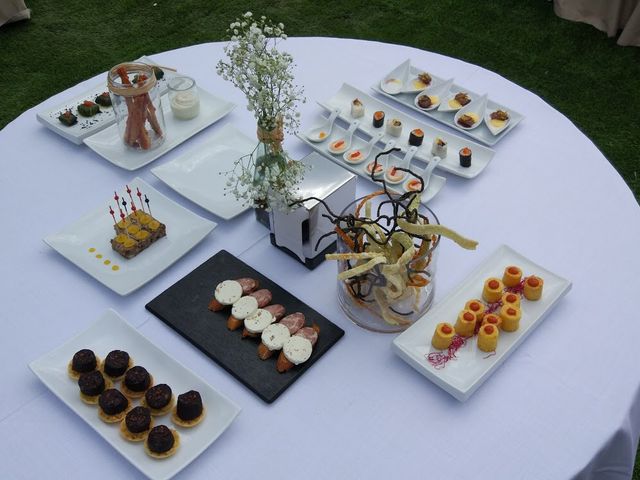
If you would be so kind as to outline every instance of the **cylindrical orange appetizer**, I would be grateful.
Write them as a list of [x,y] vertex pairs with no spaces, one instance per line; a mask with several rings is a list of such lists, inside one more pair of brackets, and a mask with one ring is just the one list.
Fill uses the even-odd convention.
[[468,337],[473,336],[475,332],[476,322],[476,316],[474,312],[464,309],[466,310],[462,310],[458,316],[455,326],[455,332],[459,335],[464,337]]
[[540,299],[542,295],[543,287],[543,279],[534,275],[527,277],[524,283],[524,287],[523,294],[527,300],[535,301]]
[[497,346],[499,335],[499,329],[493,325],[488,324],[481,327],[479,331],[478,336],[477,344],[479,349],[485,352],[491,352],[495,351]]
[[485,300],[490,303],[498,302],[501,298],[504,290],[504,285],[502,281],[495,277],[491,277],[485,281],[482,295]]
[[515,266],[509,266],[505,268],[502,280],[505,286],[509,287],[513,287],[517,286],[520,282],[522,278],[522,271],[519,267]]
[[482,301],[476,299],[468,300],[465,306],[465,310],[470,310],[476,315],[476,319],[477,323],[480,323],[485,315],[486,307]]
[[444,350],[449,347],[455,335],[455,331],[452,325],[448,323],[439,323],[436,327],[431,342],[433,347],[440,350]]
[[503,305],[506,304],[510,304],[520,308],[521,300],[521,296],[517,293],[509,292],[502,294],[501,300]]
[[489,313],[491,314],[486,314],[483,319],[481,325],[483,326],[488,324],[496,326],[497,328],[501,328],[502,324],[502,318],[494,313]]
[[500,316],[502,319],[502,323],[501,328],[505,331],[512,332],[518,330],[521,317],[521,310],[517,307],[510,304],[506,304],[501,307],[500,312]]

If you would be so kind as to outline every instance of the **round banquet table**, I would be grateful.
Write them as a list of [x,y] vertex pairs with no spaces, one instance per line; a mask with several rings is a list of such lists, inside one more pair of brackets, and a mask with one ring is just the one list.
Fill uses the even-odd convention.
[[[301,107],[304,130],[323,118],[316,101],[329,99],[345,81],[365,91],[387,71],[405,59],[475,91],[488,92],[493,99],[524,114],[527,118],[495,147],[496,154],[486,170],[471,181],[448,174],[445,188],[429,203],[443,223],[480,242],[477,251],[462,250],[451,242],[443,242],[438,262],[436,303],[501,244],[508,244],[526,256],[573,282],[573,287],[546,319],[466,403],[461,403],[416,372],[390,350],[393,335],[375,334],[353,325],[341,311],[336,299],[336,264],[327,261],[312,272],[269,244],[268,232],[248,213],[225,222],[180,196],[153,176],[149,169],[169,161],[200,144],[223,125],[232,124],[252,135],[256,125],[241,93],[215,75],[214,64],[223,56],[222,43],[198,45],[151,56],[158,64],[173,66],[194,77],[202,87],[239,105],[232,113],[143,169],[131,173],[115,167],[84,146],[76,146],[37,123],[36,114],[88,89],[106,76],[102,73],[27,111],[0,132],[2,220],[2,283],[0,361],[3,386],[0,398],[0,478],[137,478],[143,476],[33,376],[27,365],[86,328],[110,307],[159,347],[240,405],[243,410],[227,431],[177,476],[181,478],[411,478],[500,479],[629,478],[632,472],[640,426],[640,351],[636,344],[640,329],[634,301],[638,292],[640,209],[628,187],[597,148],[565,117],[534,94],[481,67],[415,48],[371,42],[328,38],[291,38],[283,44],[296,60],[297,81],[304,86],[308,102]],[[226,249],[270,278],[344,329],[347,334],[273,404],[267,405],[234,378],[144,308],[145,304],[221,249]],[[94,280],[43,243],[41,239],[101,204],[113,189],[139,176],[176,202],[217,223],[219,227],[179,261],[131,295],[121,297]],[[292,135],[285,140],[288,151],[298,159],[311,150]],[[358,194],[372,192],[373,184],[358,178]]]

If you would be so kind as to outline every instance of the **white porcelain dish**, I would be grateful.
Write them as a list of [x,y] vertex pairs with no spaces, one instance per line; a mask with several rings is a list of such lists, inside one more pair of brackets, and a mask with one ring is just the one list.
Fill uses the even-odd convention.
[[[484,121],[485,112],[487,104],[487,95],[477,98],[461,108],[454,114],[454,121],[457,126],[465,131],[469,131],[479,127]],[[464,115],[468,115],[476,119],[475,123],[468,127],[459,124],[459,119]]]
[[[86,100],[94,101],[96,96],[108,90],[105,76],[103,82],[74,97],[67,101],[44,111],[38,112],[36,116],[39,122],[51,130],[78,145],[82,144],[84,139],[106,128],[115,123],[115,116],[112,107],[100,107],[101,113],[89,118],[83,117],[77,114],[77,106],[81,103]],[[75,125],[69,126],[64,125],[58,120],[58,116],[67,110],[71,110],[78,118],[78,122]],[[167,80],[176,74],[175,72],[164,70],[165,75],[159,82],[162,94],[167,90]],[[145,63],[151,65],[157,65],[149,57],[143,56],[135,61]]]
[[[351,117],[349,107],[351,101],[355,98],[359,98],[365,106],[365,116],[360,118],[358,130],[370,137],[379,132],[385,132],[379,143],[383,144],[392,139],[396,140],[396,144],[404,153],[410,146],[408,142],[409,134],[413,129],[421,129],[424,134],[423,144],[418,149],[415,158],[427,163],[431,157],[431,145],[434,138],[440,137],[448,141],[448,152],[447,157],[442,159],[438,168],[465,178],[474,178],[484,170],[491,160],[495,152],[491,149],[456,134],[439,129],[405,114],[350,85],[345,83],[335,95],[329,99],[318,104],[326,110],[331,111],[337,108],[342,109],[339,118],[344,121],[349,123],[356,119]],[[376,129],[372,124],[373,113],[380,110],[385,112],[385,122],[395,118],[399,119],[403,126],[400,137],[393,137],[387,133],[385,126]],[[458,151],[464,147],[470,147],[473,155],[471,167],[466,168],[460,165]]]
[[[455,289],[444,299],[431,308],[425,315],[404,332],[394,339],[392,345],[393,351],[420,373],[460,401],[466,401],[484,381],[488,379],[508,357],[542,321],[549,312],[571,288],[571,282],[538,265],[506,245],[502,245],[478,267]],[[519,329],[515,332],[501,332],[495,355],[490,355],[477,349],[475,336],[456,352],[456,358],[447,362],[443,368],[437,369],[425,358],[430,352],[438,352],[431,345],[431,339],[437,324],[443,322],[454,324],[458,314],[468,300],[481,297],[484,281],[491,276],[502,278],[505,266],[518,265],[526,276],[534,274],[544,279],[544,288],[542,298],[537,301],[529,301],[522,299],[522,316]]]
[[[216,227],[215,223],[200,217],[166,197],[138,177],[127,184],[135,192],[137,187],[149,198],[152,215],[166,225],[167,235],[154,243],[135,257],[127,260],[111,249],[110,240],[115,234],[113,221],[108,212],[109,204],[118,212],[112,197],[105,198],[104,202],[94,210],[84,215],[80,219],[56,233],[44,238],[44,242],[88,274],[112,290],[121,295],[127,295],[143,285],[170,266],[208,235]],[[119,192],[124,192],[124,185],[113,187]],[[115,265],[118,269],[112,270]]]
[[167,95],[164,95],[161,99],[166,128],[166,137],[164,143],[157,148],[147,151],[134,150],[126,146],[120,137],[118,126],[114,124],[90,137],[84,139],[84,143],[95,152],[116,166],[131,171],[138,169],[152,162],[189,138],[227,115],[235,107],[233,103],[226,101],[211,94],[202,88],[199,88],[200,106],[200,112],[198,116],[190,120],[176,119],[172,113]]
[[250,205],[238,200],[229,192],[225,191],[227,177],[225,173],[233,169],[235,161],[243,156],[251,153],[257,147],[257,140],[252,140],[231,125],[226,125],[210,136],[206,143],[190,150],[172,161],[156,167],[151,170],[154,175],[174,190],[206,210],[226,220],[230,219],[249,209]]
[[[111,308],[106,312],[86,330],[30,364],[31,370],[54,394],[134,466],[149,478],[156,480],[165,480],[171,478],[194,460],[228,428],[241,410],[238,406],[191,371],[177,362],[142,335]],[[105,424],[98,416],[98,407],[85,404],[80,400],[78,384],[67,375],[67,365],[75,353],[82,348],[89,348],[102,358],[112,349],[120,349],[129,352],[136,364],[147,367],[157,383],[167,383],[176,395],[193,389],[200,392],[207,413],[201,424],[191,429],[178,428],[173,425],[169,415],[155,418],[156,425],[163,424],[176,429],[180,435],[180,447],[172,457],[160,460],[149,457],[141,444],[126,441],[120,435],[118,425]]]
[[[411,67],[410,60],[406,60],[392,71],[379,82],[379,88],[390,95],[396,95],[402,93],[414,93],[419,92],[438,84],[444,81],[439,77],[435,76],[424,70],[419,70]],[[431,81],[428,85],[418,78],[421,73],[426,73],[431,77]]]

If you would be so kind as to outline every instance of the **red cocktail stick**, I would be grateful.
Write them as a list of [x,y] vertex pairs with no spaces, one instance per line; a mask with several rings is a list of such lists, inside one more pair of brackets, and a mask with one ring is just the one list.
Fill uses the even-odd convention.
[[144,212],[144,204],[142,200],[142,193],[140,191],[138,187],[137,188],[137,195],[141,204],[142,211]]

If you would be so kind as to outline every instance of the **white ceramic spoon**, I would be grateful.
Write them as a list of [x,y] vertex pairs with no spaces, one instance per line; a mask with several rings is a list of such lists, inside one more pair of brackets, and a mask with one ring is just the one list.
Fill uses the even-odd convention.
[[[486,109],[484,119],[485,123],[490,131],[493,135],[497,135],[505,129],[509,124],[511,120],[511,116],[507,110],[500,108],[494,109]],[[491,118],[491,114],[497,111],[497,110],[501,110],[507,113],[508,116],[507,120],[496,125]],[[496,123],[500,121],[495,121]]]
[[362,149],[354,149],[350,151],[344,153],[343,157],[346,162],[352,164],[357,164],[361,163],[367,159],[376,143],[384,136],[384,133],[378,131],[371,139]]
[[401,93],[408,81],[410,72],[410,60],[408,59],[397,67],[387,76],[380,82],[380,87],[386,94],[395,95]]
[[324,124],[309,131],[306,135],[307,139],[312,142],[317,143],[321,142],[325,140],[330,136],[334,123],[336,119],[340,113],[340,109],[334,109],[330,116]]
[[[387,154],[386,158],[381,158],[378,162],[378,169],[374,175],[374,178],[380,178],[384,176],[386,168],[386,164],[388,160],[389,154]],[[395,147],[395,140],[389,140],[383,148],[381,152],[387,151]],[[368,163],[365,169],[366,173],[370,177],[373,166],[375,162],[375,157],[374,160]]]
[[[430,87],[418,93],[415,98],[414,101],[415,106],[421,110],[425,111],[429,111],[434,109],[440,106],[442,98],[449,92],[450,88],[453,83],[454,79],[452,78],[442,83],[431,87]],[[431,101],[431,105],[426,108],[421,107],[419,103],[419,99],[424,95],[430,96]]]
[[[438,165],[442,160],[439,156],[434,156],[429,162],[421,174],[419,174],[423,181],[424,185],[423,189],[423,193],[427,191],[430,181],[433,172]],[[415,191],[419,190],[420,186],[420,181],[415,178],[411,178],[406,182],[404,187],[406,191]],[[417,185],[414,189],[410,187],[410,184]]]
[[[458,110],[454,117],[454,126],[467,130],[472,130],[478,127],[483,121],[485,113],[487,101],[487,96],[486,94],[475,100]],[[459,119],[464,115],[470,115],[474,117],[476,121],[469,127],[459,124]]]
[[350,147],[352,142],[352,137],[360,122],[356,120],[352,122],[348,130],[345,132],[345,136],[330,143],[328,147],[329,152],[333,154],[342,154],[347,151]]
[[[408,169],[410,165],[411,160],[417,151],[418,147],[412,145],[407,151],[404,157],[400,161],[395,164],[390,164],[389,160],[387,160],[387,166],[385,169],[385,179],[388,184],[396,184],[400,183],[404,181],[408,174],[403,171],[397,171],[394,170],[397,168],[403,168]],[[392,171],[396,172],[394,176],[389,176]],[[389,156],[388,159],[392,157]]]

